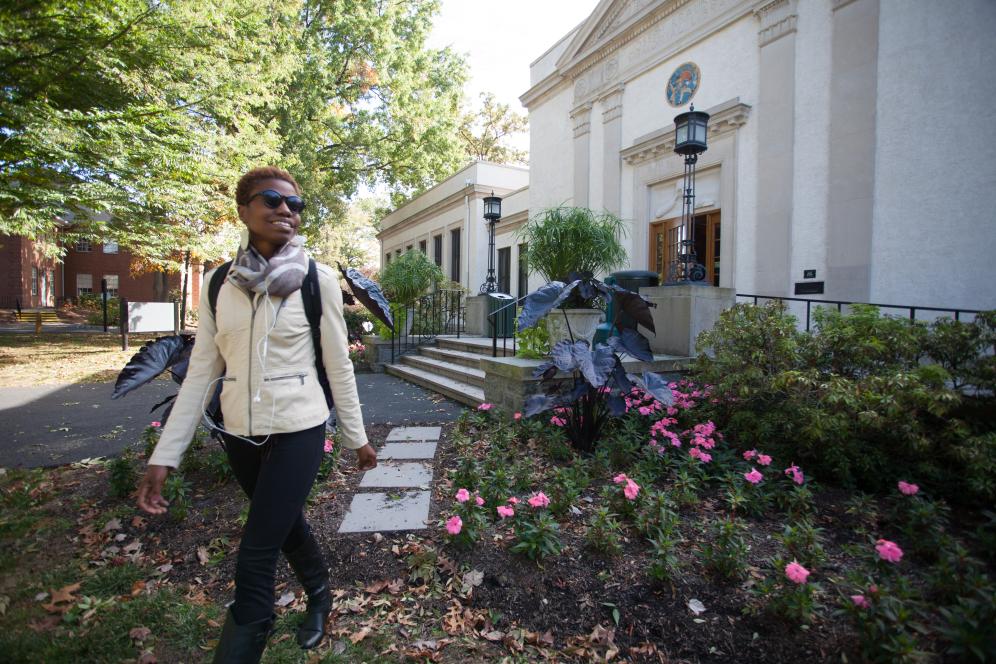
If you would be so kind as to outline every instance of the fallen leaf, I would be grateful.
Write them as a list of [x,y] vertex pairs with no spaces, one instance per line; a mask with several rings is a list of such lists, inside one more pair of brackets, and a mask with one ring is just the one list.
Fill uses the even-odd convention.
[[284,607],[290,604],[295,598],[295,594],[289,591],[282,594],[276,601],[276,605],[280,607]]
[[201,565],[205,565],[210,561],[210,556],[208,552],[207,547],[203,546],[198,547],[196,552],[197,558]]
[[129,637],[134,640],[141,642],[147,640],[151,633],[151,629],[143,626],[132,628],[129,632]]
[[70,602],[75,602],[76,598],[73,596],[80,588],[82,585],[78,582],[63,587],[58,590],[53,590],[51,594],[51,603]]
[[348,646],[344,640],[338,640],[333,644],[332,651],[333,655],[342,655],[346,650]]
[[690,599],[687,604],[688,608],[696,615],[698,615],[705,612],[706,608],[702,602],[697,599]]
[[371,627],[364,627],[359,631],[354,633],[349,636],[350,641],[354,644],[357,644],[369,635],[371,631]]
[[495,630],[485,632],[481,633],[481,637],[485,638],[486,640],[493,641],[500,641],[504,638],[505,634],[503,632]]
[[142,654],[138,660],[137,664],[157,664],[158,660],[153,652],[147,651],[142,653]]
[[131,526],[134,528],[143,528],[146,524],[146,519],[140,516],[134,516],[131,521]]
[[118,518],[113,518],[106,523],[101,532],[106,533],[115,530],[120,530],[122,527],[121,520]]

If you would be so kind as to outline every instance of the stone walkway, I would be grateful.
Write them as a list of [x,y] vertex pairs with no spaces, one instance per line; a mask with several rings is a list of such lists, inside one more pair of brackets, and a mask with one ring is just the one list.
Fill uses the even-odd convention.
[[429,512],[432,480],[432,464],[441,432],[441,426],[424,427],[396,427],[388,434],[385,445],[378,453],[378,467],[365,472],[359,484],[359,492],[354,496],[338,532],[343,533],[426,529]]

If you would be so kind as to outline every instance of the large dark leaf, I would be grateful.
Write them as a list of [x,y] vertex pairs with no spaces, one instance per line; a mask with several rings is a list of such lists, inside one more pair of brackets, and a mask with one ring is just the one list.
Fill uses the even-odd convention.
[[607,402],[610,412],[613,417],[618,417],[623,415],[626,409],[625,400],[621,395],[613,393],[608,396]]
[[393,331],[394,325],[389,303],[380,286],[374,281],[366,277],[354,268],[344,268],[340,263],[339,268],[353,295],[357,299],[375,316]]
[[612,381],[616,390],[623,394],[629,394],[633,387],[633,385],[624,368],[620,362],[615,365],[612,375]]
[[593,351],[585,347],[576,350],[576,359],[581,372],[592,386],[598,388],[603,387],[618,361],[611,348],[604,344],[597,344]]
[[648,340],[641,334],[637,331],[629,328],[623,328],[619,336],[613,336],[608,339],[608,343],[616,352],[628,354],[637,359],[648,362],[653,360],[653,356]]
[[556,365],[552,362],[545,362],[536,368],[533,373],[533,378],[540,378],[542,382],[552,379],[558,372]]
[[172,366],[188,359],[193,343],[193,335],[173,335],[166,337],[161,337],[145,344],[131,359],[118,375],[111,398],[116,399],[147,383]]
[[568,284],[558,281],[552,281],[527,295],[522,304],[522,310],[518,318],[518,329],[522,330],[530,328],[549,312],[564,302],[571,293],[578,285],[579,281],[575,280]]
[[673,404],[674,398],[667,381],[657,374],[652,372],[646,371],[642,377],[634,377],[634,381],[648,393],[665,405],[669,405]]
[[587,382],[583,380],[576,381],[573,390],[566,396],[565,403],[572,404],[587,394],[590,388]]
[[173,401],[177,397],[176,393],[167,397],[163,400],[152,407],[149,412],[152,413],[164,405]]
[[523,409],[523,413],[526,417],[530,417],[544,411],[557,406],[559,402],[557,398],[548,396],[544,394],[537,394],[531,396],[526,399]]
[[[639,294],[615,285],[605,284],[605,288],[611,292],[616,311],[627,314],[631,319],[655,333],[655,328],[650,307],[656,307],[656,303],[651,302]],[[617,321],[621,321],[621,317],[617,317]]]
[[561,340],[555,344],[551,351],[551,358],[554,364],[560,371],[569,372],[579,368],[579,364],[585,352],[590,354],[590,350],[587,342],[583,340],[574,342],[567,340]]

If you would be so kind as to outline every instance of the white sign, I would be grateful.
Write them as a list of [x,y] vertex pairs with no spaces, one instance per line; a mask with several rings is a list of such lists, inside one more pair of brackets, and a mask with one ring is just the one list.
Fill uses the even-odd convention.
[[127,319],[129,333],[174,331],[176,323],[175,303],[167,302],[128,302]]

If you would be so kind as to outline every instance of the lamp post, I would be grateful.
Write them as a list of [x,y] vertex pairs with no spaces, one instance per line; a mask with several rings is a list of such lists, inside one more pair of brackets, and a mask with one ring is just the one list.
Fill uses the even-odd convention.
[[485,221],[488,225],[489,235],[488,268],[486,281],[482,285],[479,290],[479,294],[493,293],[497,291],[497,282],[495,272],[495,229],[496,223],[501,219],[501,205],[502,199],[495,196],[492,190],[492,194],[483,199],[484,207],[484,217]]
[[683,202],[679,249],[678,254],[673,256],[668,267],[667,283],[689,283],[702,282],[706,275],[706,269],[698,260],[695,249],[694,207],[695,189],[695,171],[698,155],[707,150],[707,131],[709,114],[701,111],[695,111],[692,104],[689,111],[675,116],[675,153],[684,156]]

